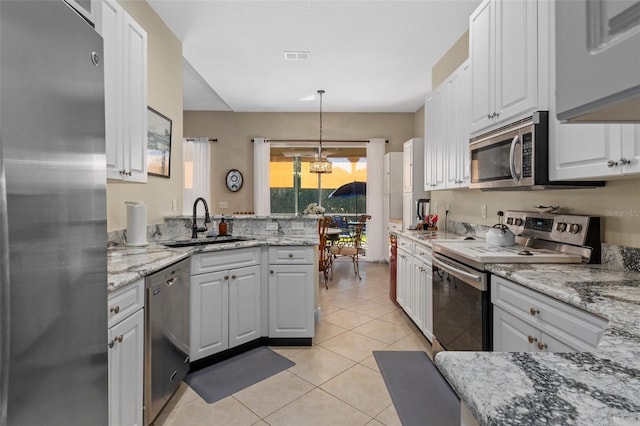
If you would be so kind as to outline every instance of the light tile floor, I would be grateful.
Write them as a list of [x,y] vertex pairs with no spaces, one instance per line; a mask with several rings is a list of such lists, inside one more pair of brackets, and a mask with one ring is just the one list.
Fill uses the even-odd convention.
[[312,347],[271,347],[277,352],[295,362],[295,366],[213,404],[206,403],[189,387],[183,383],[153,424],[157,426],[274,425],[308,426],[317,425],[401,425],[373,355],[373,350],[422,350],[432,356],[431,345],[404,313],[389,300],[389,269],[386,263],[360,262],[362,281],[355,276],[351,262],[339,261],[335,265],[334,277],[327,290],[320,278],[321,322],[317,325]]

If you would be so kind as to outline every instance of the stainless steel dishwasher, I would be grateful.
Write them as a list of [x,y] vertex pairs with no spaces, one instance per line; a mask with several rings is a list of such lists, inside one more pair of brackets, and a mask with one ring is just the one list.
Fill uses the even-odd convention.
[[145,300],[145,353],[144,396],[144,424],[149,425],[167,402],[189,370],[189,309],[190,292],[189,288],[190,272],[189,259],[185,259],[145,278],[146,293]]

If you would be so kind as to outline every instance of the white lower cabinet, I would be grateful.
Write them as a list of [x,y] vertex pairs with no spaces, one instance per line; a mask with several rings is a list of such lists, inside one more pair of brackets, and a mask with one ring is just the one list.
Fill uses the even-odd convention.
[[109,294],[108,303],[109,328],[108,333],[108,365],[109,377],[108,381],[109,407],[109,425],[122,426],[143,425],[143,389],[144,353],[144,281],[140,280]]
[[432,298],[433,293],[432,282],[431,249],[422,244],[412,242],[399,236],[398,240],[397,273],[397,283],[396,300],[405,312],[428,339],[432,340],[433,329]]
[[607,321],[580,309],[569,305],[538,292],[499,277],[493,276],[491,282],[493,310],[493,350],[515,352],[573,352],[577,351],[588,352],[594,351],[607,325]]
[[194,361],[256,339],[261,338],[261,287],[260,248],[249,248],[216,252],[196,254],[191,260],[190,300],[191,304],[190,327],[190,360]]
[[277,246],[269,248],[269,322],[268,333],[270,338],[312,338],[315,332],[314,315],[314,286],[315,270],[313,260],[314,248],[310,246]]

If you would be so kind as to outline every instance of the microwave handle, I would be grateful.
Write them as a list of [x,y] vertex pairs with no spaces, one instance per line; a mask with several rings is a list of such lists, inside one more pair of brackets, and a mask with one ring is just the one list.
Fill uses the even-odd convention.
[[515,162],[516,147],[519,143],[519,135],[515,135],[511,143],[510,150],[510,170],[512,177],[516,183],[520,181],[521,177],[516,171]]

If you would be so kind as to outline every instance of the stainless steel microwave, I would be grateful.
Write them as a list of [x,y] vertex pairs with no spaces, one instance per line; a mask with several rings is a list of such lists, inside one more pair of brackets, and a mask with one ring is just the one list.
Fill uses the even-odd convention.
[[569,182],[565,181],[549,181],[548,166],[549,133],[548,116],[548,111],[537,111],[531,116],[485,134],[472,138],[469,145],[471,160],[471,175],[470,188],[488,190],[527,190],[553,188],[571,188],[604,186],[604,182],[584,181]]

